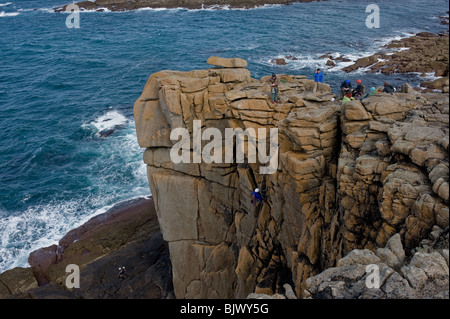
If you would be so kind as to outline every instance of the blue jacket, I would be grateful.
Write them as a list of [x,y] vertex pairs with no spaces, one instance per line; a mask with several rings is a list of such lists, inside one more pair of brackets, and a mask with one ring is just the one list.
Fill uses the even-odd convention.
[[257,201],[261,201],[263,200],[260,192],[252,192],[252,194],[253,198],[257,200]]
[[319,73],[315,73],[314,77],[314,81],[317,82],[322,82],[323,80],[323,73],[321,72]]

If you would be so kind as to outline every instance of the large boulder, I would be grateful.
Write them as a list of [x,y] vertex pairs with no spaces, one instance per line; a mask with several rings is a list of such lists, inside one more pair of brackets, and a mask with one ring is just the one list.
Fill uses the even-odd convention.
[[239,58],[225,58],[214,56],[212,56],[208,58],[207,63],[211,65],[227,68],[243,68],[247,67],[247,61],[243,59]]

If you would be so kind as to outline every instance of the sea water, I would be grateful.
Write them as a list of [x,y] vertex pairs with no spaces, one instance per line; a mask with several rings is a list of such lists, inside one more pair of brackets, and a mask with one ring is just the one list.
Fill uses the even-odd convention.
[[[409,1],[382,0],[360,1],[347,0],[263,6],[249,10],[231,10],[227,7],[197,10],[174,9],[140,10],[125,12],[80,12],[80,28],[66,28],[67,13],[54,13],[52,8],[72,1],[16,0],[0,1],[0,272],[18,266],[26,267],[28,255],[32,250],[55,243],[68,231],[119,202],[132,198],[150,195],[145,166],[142,161],[143,150],[137,144],[132,111],[133,103],[139,96],[150,74],[163,69],[184,70],[209,68],[205,61],[211,55],[246,58],[253,77],[258,78],[273,73],[301,74],[312,78],[317,66],[324,70],[324,79],[336,93],[340,83],[348,77],[353,83],[360,77],[368,87],[382,84],[386,80],[398,87],[406,81],[417,86],[422,79],[418,74],[394,75],[370,74],[363,69],[349,75],[339,70],[350,63],[338,63],[337,67],[327,68],[320,56],[327,53],[344,56],[353,60],[378,51],[380,47],[392,40],[410,36],[420,31],[439,32],[447,30],[436,16],[445,15],[449,5],[447,0]],[[380,9],[380,29],[367,28],[365,22],[368,15],[365,11],[368,4],[377,4]],[[276,67],[270,60],[291,55],[299,59]],[[112,134],[104,137],[99,133],[105,130]]]

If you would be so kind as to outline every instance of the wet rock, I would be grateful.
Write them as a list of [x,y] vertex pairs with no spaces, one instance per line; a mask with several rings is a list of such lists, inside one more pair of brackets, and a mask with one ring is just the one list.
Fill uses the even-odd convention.
[[278,65],[285,65],[287,64],[285,60],[286,59],[280,58],[276,58],[278,59],[273,59],[272,58],[271,63]]

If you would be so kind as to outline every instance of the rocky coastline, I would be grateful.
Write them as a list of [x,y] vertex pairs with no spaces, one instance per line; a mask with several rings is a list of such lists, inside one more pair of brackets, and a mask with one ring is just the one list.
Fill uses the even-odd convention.
[[[159,227],[152,198],[137,198],[116,205],[103,214],[94,217],[81,226],[68,232],[57,244],[34,251],[29,256],[30,267],[17,267],[0,274],[0,299],[137,299],[141,298],[152,299],[168,299],[173,298],[172,276],[167,243],[163,239]],[[80,270],[80,288],[66,288],[66,279],[69,274],[65,268],[71,264],[77,265]],[[118,278],[119,267],[126,267],[126,278]]]
[[[366,68],[369,72],[376,73],[390,74],[401,73],[418,73],[424,77],[430,74],[439,78],[431,81],[421,81],[422,92],[441,91],[445,93],[449,93],[449,35],[448,31],[436,34],[428,32],[420,32],[411,37],[393,41],[384,46],[382,50],[370,56],[360,58],[353,64],[341,69],[346,72],[352,72],[361,68]],[[448,25],[448,16],[446,17],[439,17],[442,25]],[[328,58],[329,65],[334,65],[334,61],[324,54],[324,58]]]
[[[34,251],[29,256],[30,267],[12,269],[0,274],[0,299],[86,298],[149,299],[192,298],[259,298],[291,299],[300,298],[385,299],[448,298],[449,200],[449,104],[448,93],[417,92],[406,85],[404,92],[391,94],[381,93],[360,101],[340,102],[327,84],[320,84],[316,93],[313,92],[314,82],[305,76],[280,74],[280,102],[271,104],[268,77],[252,79],[246,60],[210,57],[208,69],[187,72],[163,71],[151,75],[134,107],[138,144],[146,149],[143,158],[147,166],[152,197],[132,200],[118,205],[68,233],[57,244]],[[183,127],[192,131],[192,120],[201,120],[204,128],[279,128],[279,164],[276,173],[264,176],[258,171],[262,163],[198,164],[173,163],[168,155],[174,143],[169,137],[172,127]],[[382,275],[381,290],[366,290],[367,265],[378,265]],[[68,289],[65,284],[66,268],[70,263],[80,266],[81,289]],[[248,198],[256,186],[267,188],[268,199],[258,206],[253,206]],[[118,278],[118,268],[127,267],[126,278]]]
[[[94,1],[82,1],[74,3],[82,10],[104,11],[106,9],[112,11],[123,11],[134,10],[142,8],[177,8],[194,9],[211,8],[220,9],[224,7],[235,8],[252,8],[269,4],[281,4],[285,5],[297,2],[327,1],[325,0],[181,0],[117,0],[98,0]],[[63,6],[54,8],[55,13],[56,12],[66,11],[67,4]]]

